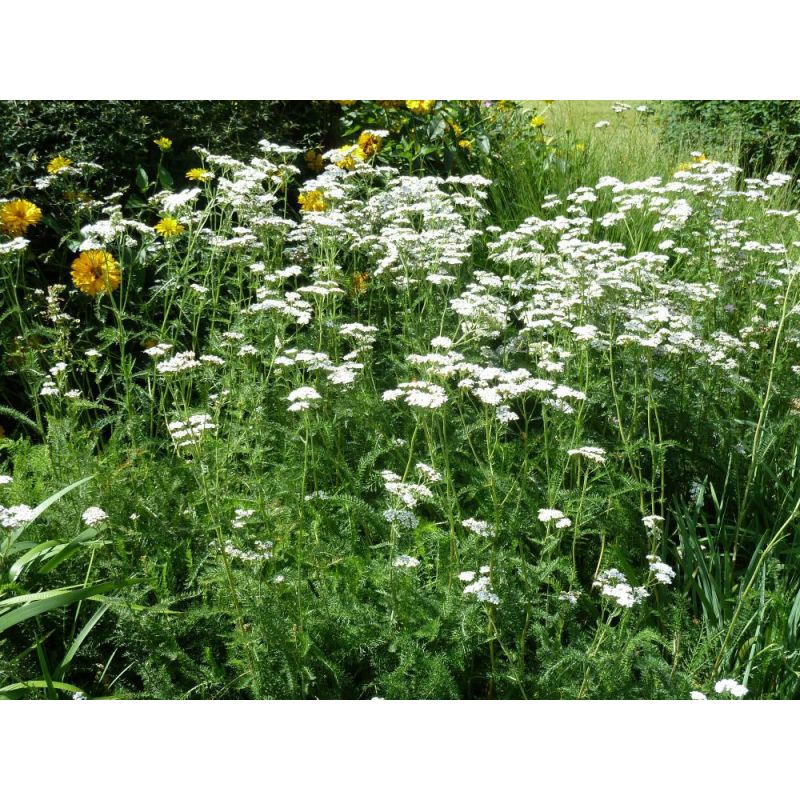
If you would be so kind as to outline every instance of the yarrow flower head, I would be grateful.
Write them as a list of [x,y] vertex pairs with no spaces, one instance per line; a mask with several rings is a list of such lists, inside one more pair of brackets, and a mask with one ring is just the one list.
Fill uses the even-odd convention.
[[414,568],[420,565],[419,559],[404,554],[396,557],[393,562],[393,567],[404,568]]
[[14,237],[22,236],[28,228],[39,223],[42,217],[42,211],[34,204],[24,199],[18,199],[3,203],[0,207],[0,230]]
[[204,431],[209,430],[214,430],[217,426],[211,422],[211,416],[205,413],[191,415],[186,421],[179,420],[169,423],[167,427],[174,445],[178,448],[188,447],[188,446],[199,443]]
[[741,698],[748,694],[748,689],[743,685],[732,679],[722,679],[715,684],[714,689],[717,694],[721,694],[728,693],[734,697]]
[[601,572],[593,583],[593,587],[600,588],[603,595],[613,598],[621,607],[630,608],[640,603],[649,596],[649,592],[643,587],[632,587],[628,582],[624,574],[614,568],[610,568]]
[[472,518],[469,518],[462,521],[462,525],[469,530],[478,535],[486,538],[493,536],[495,532],[493,527],[490,523]]
[[90,527],[94,527],[108,519],[107,513],[102,509],[93,505],[85,510],[82,515],[82,519],[85,524]]
[[660,560],[659,556],[653,555],[648,555],[647,558],[650,563],[649,570],[654,575],[656,582],[666,585],[670,585],[675,577],[675,570],[667,564]]
[[606,451],[603,448],[590,446],[581,446],[583,447],[568,450],[568,456],[579,456],[599,464],[604,464]]
[[475,573],[470,571],[462,572],[459,576],[460,580],[468,584],[463,590],[463,594],[468,595],[474,595],[478,601],[494,605],[498,605],[500,601],[498,595],[494,593],[491,582],[489,565],[480,567],[480,577],[474,581]]
[[121,271],[118,263],[112,254],[104,250],[88,250],[83,252],[71,264],[71,274],[74,285],[82,292],[92,297],[108,292],[113,292],[121,284]]
[[293,412],[306,411],[311,407],[311,402],[317,400],[321,400],[321,395],[312,387],[304,386],[292,391],[287,398],[290,404],[287,411]]

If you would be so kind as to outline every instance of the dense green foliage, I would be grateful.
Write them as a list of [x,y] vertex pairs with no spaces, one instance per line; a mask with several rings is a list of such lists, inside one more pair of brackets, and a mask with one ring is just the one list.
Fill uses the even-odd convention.
[[774,169],[795,170],[800,160],[800,101],[790,100],[728,101],[712,100],[673,101],[665,105],[663,116],[665,137],[674,143],[702,150],[727,147],[738,153],[738,163],[750,176]]

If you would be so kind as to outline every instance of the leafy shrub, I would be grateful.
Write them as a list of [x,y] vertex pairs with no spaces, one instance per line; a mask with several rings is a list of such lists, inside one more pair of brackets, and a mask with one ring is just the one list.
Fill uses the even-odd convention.
[[800,159],[800,101],[790,100],[746,101],[690,100],[670,102],[663,111],[664,133],[666,140],[685,145],[690,142],[694,149],[728,148],[738,152],[740,165],[749,175],[777,168],[795,170]]

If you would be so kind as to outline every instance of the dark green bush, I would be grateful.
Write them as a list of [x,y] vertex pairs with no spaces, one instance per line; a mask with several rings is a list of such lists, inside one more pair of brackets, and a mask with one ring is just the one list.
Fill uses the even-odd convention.
[[260,138],[297,144],[326,140],[339,116],[339,107],[335,103],[311,101],[135,101],[8,101],[0,103],[0,195],[8,194],[31,183],[33,177],[41,175],[47,162],[56,155],[99,162],[104,168],[104,186],[109,192],[134,183],[138,164],[150,175],[156,168],[161,153],[152,140],[165,135],[173,141],[170,167],[174,175],[182,175],[187,168],[197,166],[197,159],[190,147],[199,145],[237,157],[251,154]]
[[688,100],[667,103],[663,112],[664,134],[669,142],[703,149],[729,149],[738,153],[739,164],[748,175],[774,169],[795,170],[800,159],[800,101],[792,100],[743,101],[701,100]]

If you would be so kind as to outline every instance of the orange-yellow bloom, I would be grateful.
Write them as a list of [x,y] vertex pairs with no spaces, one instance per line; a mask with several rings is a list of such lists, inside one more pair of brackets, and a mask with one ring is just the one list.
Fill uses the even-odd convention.
[[379,152],[383,145],[383,139],[371,131],[365,131],[360,134],[358,141],[358,145],[365,156],[370,157]]
[[103,250],[89,250],[82,253],[74,260],[71,266],[71,274],[74,285],[82,292],[93,297],[99,294],[114,291],[121,283],[121,271],[118,263],[111,254]]
[[167,238],[181,234],[185,231],[185,227],[172,217],[163,217],[159,223],[154,226],[154,230],[160,234],[163,238]]
[[325,201],[323,190],[313,190],[299,195],[298,200],[300,207],[303,212],[319,212],[323,211],[327,208]]
[[42,212],[35,204],[25,200],[19,199],[5,202],[0,208],[0,228],[6,233],[15,237],[23,235],[29,227],[35,225],[41,220]]
[[214,176],[212,173],[202,168],[192,168],[185,173],[186,178],[194,181],[203,182],[211,180]]
[[436,101],[434,100],[406,100],[406,107],[413,112],[418,114],[425,115],[430,113]]
[[47,172],[50,174],[55,174],[67,167],[73,164],[73,160],[62,156],[55,156],[49,163],[47,167]]

